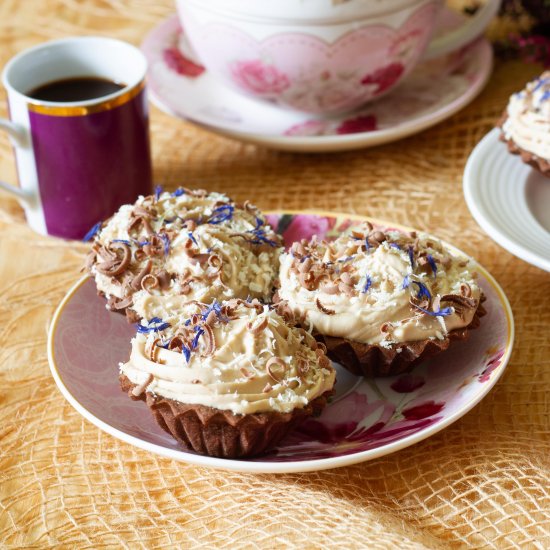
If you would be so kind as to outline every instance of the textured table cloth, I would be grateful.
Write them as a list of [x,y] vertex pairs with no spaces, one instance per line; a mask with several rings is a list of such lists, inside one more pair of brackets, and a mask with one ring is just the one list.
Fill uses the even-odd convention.
[[[498,61],[488,86],[470,106],[434,128],[394,144],[361,151],[317,156],[276,152],[220,137],[152,109],[151,126],[156,181],[171,189],[181,184],[225,192],[239,201],[249,199],[264,209],[321,209],[368,215],[427,230],[457,245],[485,265],[499,281],[511,301],[517,328],[515,349],[506,373],[487,397],[467,415],[437,435],[397,453],[352,467],[298,475],[247,475],[210,470],[160,458],[116,440],[82,418],[63,398],[50,375],[46,353],[46,333],[53,310],[79,274],[86,246],[36,235],[27,228],[19,205],[4,194],[0,195],[0,496],[0,547],[161,548],[173,545],[241,548],[295,546],[305,547],[432,548],[549,548],[550,540],[550,276],[498,247],[474,222],[464,202],[461,184],[465,162],[474,145],[490,130],[513,90],[541,71],[541,66]],[[69,35],[92,34],[114,36],[138,44],[149,30],[174,11],[172,1],[116,0],[51,0],[22,2],[5,0],[0,3],[0,68],[18,51],[43,41]],[[7,135],[0,132],[0,180],[15,182],[17,176]],[[0,116],[7,116],[4,90],[0,94]]]

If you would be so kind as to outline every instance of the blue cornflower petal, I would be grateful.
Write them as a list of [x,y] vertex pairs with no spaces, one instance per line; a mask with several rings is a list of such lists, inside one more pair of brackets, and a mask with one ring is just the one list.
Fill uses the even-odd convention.
[[167,256],[169,252],[170,248],[170,241],[169,237],[166,234],[162,233],[164,234],[160,234],[160,237],[163,242],[164,246],[164,255]]
[[437,271],[437,266],[435,261],[433,257],[429,253],[427,256],[427,259],[432,270],[434,278],[436,277]]
[[184,194],[185,194],[185,190],[181,187],[177,189],[172,193],[171,194],[172,197],[178,197]]
[[412,283],[417,285],[419,287],[417,296],[415,296],[419,299],[425,297],[429,300],[431,300],[431,295],[428,289],[423,283],[416,281],[412,281]]
[[417,305],[415,307],[424,313],[429,315],[432,316],[446,316],[451,315],[454,311],[452,307],[448,307],[441,309],[437,311],[431,311],[423,308]]
[[99,231],[101,227],[102,223],[102,221],[98,222],[93,226],[90,229],[83,238],[83,241],[86,242],[90,241]]
[[208,223],[213,224],[219,224],[229,220],[233,217],[234,206],[230,204],[223,204],[213,210],[212,214],[208,220]]
[[191,345],[191,350],[195,350],[197,348],[199,340],[204,331],[203,329],[199,327],[195,327],[196,333],[196,334],[193,339]]
[[408,252],[409,258],[412,270],[413,268],[414,270],[414,255],[413,248],[410,246],[409,245]]
[[155,192],[154,193],[155,195],[155,199],[157,202],[159,198],[161,193],[163,192],[163,188],[161,185],[157,185],[155,188]]
[[372,281],[369,275],[366,275],[366,281],[362,291],[362,293],[366,293],[370,288],[372,284]]

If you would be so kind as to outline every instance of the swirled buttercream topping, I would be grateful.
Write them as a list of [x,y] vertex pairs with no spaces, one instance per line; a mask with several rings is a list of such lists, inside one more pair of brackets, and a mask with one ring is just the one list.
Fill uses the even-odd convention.
[[511,96],[507,108],[507,117],[502,126],[504,137],[513,141],[516,145],[542,159],[550,160],[550,71],[546,71],[538,78],[528,83],[524,90]]
[[479,304],[480,292],[472,266],[467,258],[455,256],[440,243],[428,235],[376,229],[369,222],[332,242],[320,241],[315,237],[311,240],[294,243],[289,253],[283,254],[281,261],[279,298],[287,301],[296,314],[302,317],[305,324],[321,334],[387,347],[400,343],[429,339],[444,339],[449,331],[469,325]]
[[302,408],[317,397],[332,389],[335,379],[335,372],[323,349],[308,332],[294,326],[274,309],[255,300],[248,302],[234,299],[223,303],[215,302],[209,306],[202,304],[188,304],[182,311],[186,317],[165,321],[157,318],[141,323],[138,333],[132,342],[130,361],[121,365],[121,372],[135,384],[138,392],[144,391],[188,404],[198,404],[242,414],[272,411],[289,412],[296,408]]
[[172,193],[158,192],[154,195],[139,198],[135,204],[122,206],[95,236],[88,262],[88,269],[95,278],[98,289],[107,296],[109,309],[132,308],[141,318],[164,317],[172,315],[185,303],[192,300],[209,303],[216,299],[220,300],[248,296],[266,299],[270,296],[274,278],[277,272],[280,240],[256,208],[248,203],[239,206],[222,194],[181,188]]

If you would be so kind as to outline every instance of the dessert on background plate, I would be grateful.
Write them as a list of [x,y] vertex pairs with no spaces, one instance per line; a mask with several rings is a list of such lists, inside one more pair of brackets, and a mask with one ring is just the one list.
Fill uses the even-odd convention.
[[224,302],[214,302],[209,306],[194,302],[185,306],[179,316],[166,320],[155,318],[139,325],[128,362],[120,365],[120,384],[133,400],[145,400],[159,425],[187,449],[212,456],[230,458],[257,455],[276,445],[291,429],[306,418],[320,413],[332,392],[336,373],[320,344],[306,331],[294,325],[292,316],[284,306],[274,307],[262,304],[257,300],[234,299]]
[[546,176],[550,178],[550,71],[546,71],[537,78],[527,84],[523,90],[512,95],[500,122],[501,130],[501,140],[506,143],[510,152],[520,156],[522,160]]
[[451,341],[466,338],[469,330],[477,327],[484,312],[482,305],[483,295],[476,281],[476,274],[467,258],[456,256],[431,236],[377,228],[368,222],[331,242],[315,237],[295,243],[282,257],[277,298],[285,301],[306,328],[327,346],[327,355],[355,374],[369,376],[395,375],[410,369],[420,362],[448,348]]
[[223,194],[182,188],[170,193],[157,188],[156,194],[139,198],[133,205],[124,205],[107,221],[94,227],[92,250],[88,256],[87,271],[94,277],[99,293],[106,296],[108,309],[125,313],[130,321],[172,316],[187,302],[197,300],[204,303],[233,298],[251,298],[270,299],[278,267],[281,239],[274,232],[258,209],[247,202],[239,206]]

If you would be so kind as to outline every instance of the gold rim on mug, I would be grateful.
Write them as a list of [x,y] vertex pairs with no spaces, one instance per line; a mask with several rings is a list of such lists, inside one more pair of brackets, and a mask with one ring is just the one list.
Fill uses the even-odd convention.
[[109,96],[97,103],[92,105],[86,106],[53,105],[29,101],[27,102],[29,111],[40,114],[55,116],[80,116],[107,111],[123,105],[138,95],[145,87],[145,78],[131,88],[122,92],[121,94],[109,99]]

